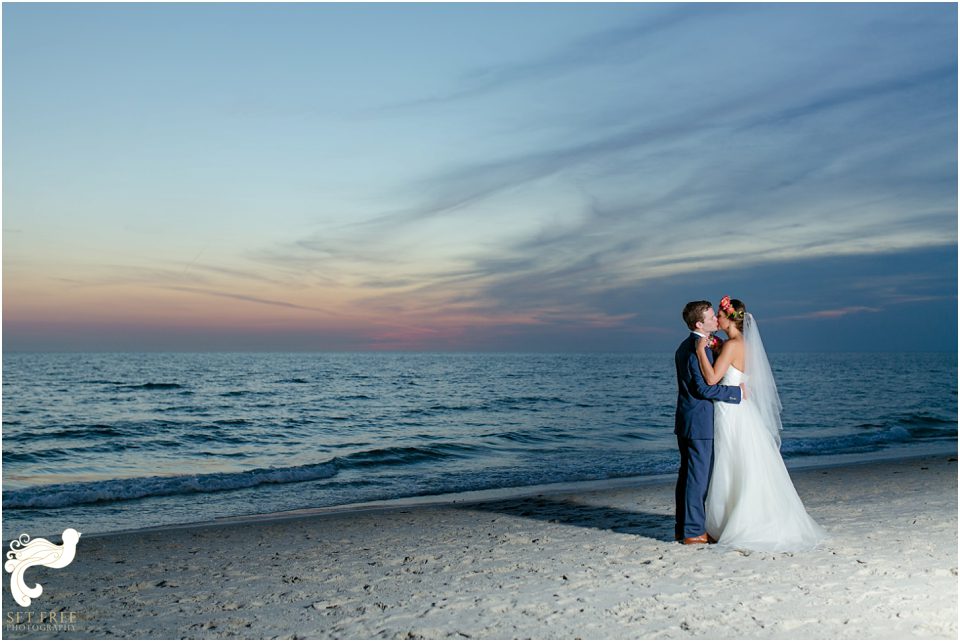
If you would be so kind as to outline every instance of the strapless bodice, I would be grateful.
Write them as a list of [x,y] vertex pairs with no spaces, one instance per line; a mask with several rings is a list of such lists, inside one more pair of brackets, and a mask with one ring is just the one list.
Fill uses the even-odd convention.
[[736,386],[745,381],[746,379],[746,375],[731,364],[723,376],[720,382],[721,384],[726,385]]

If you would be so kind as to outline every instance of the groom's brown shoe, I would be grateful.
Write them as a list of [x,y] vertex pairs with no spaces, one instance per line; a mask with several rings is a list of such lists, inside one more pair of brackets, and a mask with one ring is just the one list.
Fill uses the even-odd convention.
[[683,541],[683,545],[689,545],[708,544],[708,535],[705,533],[701,535],[696,537],[685,538]]
[[707,540],[709,544],[716,544],[718,540],[717,540],[708,534],[707,535]]

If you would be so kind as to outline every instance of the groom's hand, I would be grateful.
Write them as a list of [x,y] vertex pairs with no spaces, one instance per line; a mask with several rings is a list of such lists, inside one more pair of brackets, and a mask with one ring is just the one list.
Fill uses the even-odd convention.
[[742,396],[742,400],[746,400],[748,397],[747,393],[747,389],[744,383],[740,383],[739,386],[741,390]]

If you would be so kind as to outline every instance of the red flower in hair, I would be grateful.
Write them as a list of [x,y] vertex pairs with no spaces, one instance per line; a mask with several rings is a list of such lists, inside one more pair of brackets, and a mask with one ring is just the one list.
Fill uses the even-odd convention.
[[719,304],[721,311],[725,313],[729,313],[733,309],[731,304],[731,300],[729,296],[724,296],[721,300]]
[[724,314],[727,318],[734,319],[743,319],[743,311],[738,311],[732,306],[730,296],[724,296],[721,300],[719,306],[723,315]]

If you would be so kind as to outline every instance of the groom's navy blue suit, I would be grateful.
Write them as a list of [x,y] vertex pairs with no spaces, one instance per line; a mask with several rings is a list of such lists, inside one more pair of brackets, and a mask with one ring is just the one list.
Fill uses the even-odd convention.
[[[680,538],[697,537],[705,533],[705,510],[704,506],[713,465],[714,417],[713,402],[741,403],[741,390],[739,386],[707,385],[702,375],[696,351],[697,334],[692,332],[680,345],[675,355],[678,384],[678,392],[675,427],[681,459],[676,492],[676,536]],[[713,363],[713,351],[707,350],[708,360]]]

